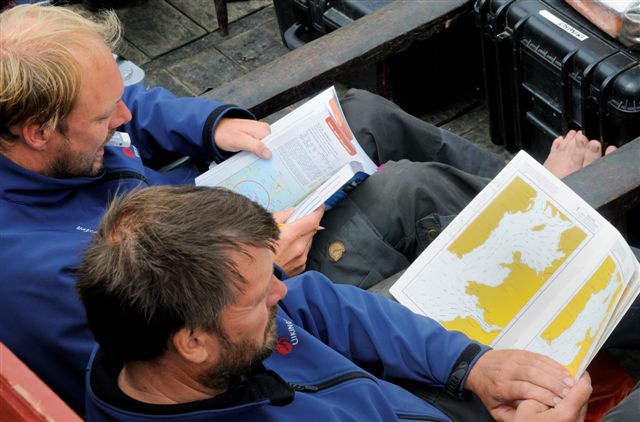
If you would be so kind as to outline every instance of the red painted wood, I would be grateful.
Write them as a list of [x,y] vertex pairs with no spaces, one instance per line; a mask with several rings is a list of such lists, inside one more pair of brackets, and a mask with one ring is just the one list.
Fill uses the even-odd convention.
[[78,415],[74,412],[32,371],[2,343],[0,343],[0,419],[5,420],[30,421],[51,421],[72,422],[81,421]]

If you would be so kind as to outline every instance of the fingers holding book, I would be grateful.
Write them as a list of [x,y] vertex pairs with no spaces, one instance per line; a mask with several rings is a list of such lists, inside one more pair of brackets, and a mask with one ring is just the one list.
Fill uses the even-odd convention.
[[230,152],[245,151],[251,152],[261,158],[266,159],[271,158],[271,150],[263,143],[262,139],[271,133],[270,125],[263,122],[245,119],[227,118],[222,118],[216,127],[214,135],[214,140],[217,147],[222,150]]
[[550,407],[534,400],[526,400],[517,405],[516,409],[512,408],[507,414],[504,420],[512,420],[515,422],[534,422],[553,421],[564,422],[583,421],[586,415],[588,401],[592,391],[591,382],[589,375],[586,371],[579,380],[569,391],[566,397],[559,402],[555,407]]
[[275,262],[286,272],[288,276],[294,276],[305,270],[308,253],[311,247],[313,237],[319,229],[319,224],[324,212],[324,207],[318,207],[314,212],[291,223],[283,224],[293,212],[293,209],[279,211],[274,213],[274,217],[280,228],[280,238],[277,245],[276,251]]
[[536,353],[520,350],[491,350],[480,357],[471,370],[465,384],[466,388],[474,392],[479,397],[495,418],[501,416],[520,401],[525,400],[534,400],[550,407],[554,407],[566,397],[574,384],[574,380],[562,365],[547,357]]

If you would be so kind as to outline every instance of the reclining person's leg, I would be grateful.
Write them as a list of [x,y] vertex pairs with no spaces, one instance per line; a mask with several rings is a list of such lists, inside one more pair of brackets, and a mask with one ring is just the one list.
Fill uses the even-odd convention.
[[433,161],[447,164],[471,174],[487,177],[494,177],[505,165],[504,160],[497,155],[481,148],[467,140],[423,121],[405,112],[393,103],[377,95],[361,90],[351,89],[341,101],[342,106],[350,126],[359,142],[370,157],[377,163],[407,159],[413,161],[429,162]]
[[[506,165],[502,158],[477,146],[466,140],[405,113],[398,106],[376,95],[360,90],[350,90],[342,101],[346,117],[359,142],[374,161],[379,163],[407,159],[415,163],[401,162],[387,166],[356,189],[337,207],[326,214],[321,223],[328,229],[315,236],[306,268],[319,270],[337,282],[354,284],[366,288],[406,268],[439,230],[435,227],[425,227],[442,221],[445,216],[455,216],[486,184]],[[594,161],[599,154],[589,156],[587,146],[597,141],[590,141],[580,133],[571,130],[566,137],[557,138],[545,166],[561,178]]]
[[390,162],[381,170],[367,179],[334,208],[326,213],[321,223],[327,229],[315,235],[306,268],[320,271],[336,282],[356,285],[367,288],[407,267],[453,217],[458,214],[487,183],[489,179],[471,175],[441,163],[419,163],[404,160],[397,162]]

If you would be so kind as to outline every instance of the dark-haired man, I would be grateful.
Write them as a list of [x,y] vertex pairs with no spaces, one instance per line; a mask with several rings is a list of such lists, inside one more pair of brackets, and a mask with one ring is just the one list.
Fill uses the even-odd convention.
[[[449,332],[433,320],[417,316],[399,304],[350,286],[335,285],[319,273],[307,272],[283,283],[272,263],[279,230],[269,213],[258,205],[234,193],[220,189],[189,187],[152,187],[114,201],[103,220],[79,270],[77,287],[86,309],[90,326],[101,348],[91,362],[87,388],[87,420],[159,420],[167,417],[188,420],[296,421],[301,420],[490,420],[489,414],[498,419],[533,420],[577,420],[592,390],[587,375],[575,383],[560,364],[535,353],[511,350],[495,351],[472,341],[459,332]],[[461,399],[471,391],[471,399]]]

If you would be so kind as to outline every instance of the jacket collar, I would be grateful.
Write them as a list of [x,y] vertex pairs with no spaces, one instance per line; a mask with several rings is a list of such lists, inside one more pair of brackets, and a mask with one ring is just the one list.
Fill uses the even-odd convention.
[[249,406],[259,406],[268,405],[283,406],[292,402],[295,394],[293,388],[274,371],[266,369],[262,363],[255,365],[249,372],[234,379],[226,392],[212,398],[189,403],[173,405],[154,405],[140,402],[125,395],[117,385],[117,377],[122,368],[122,362],[109,357],[98,350],[94,355],[91,365],[88,394],[92,395],[108,407],[114,407],[128,412],[159,415],[174,415],[209,410],[230,411],[240,408],[245,409]]
[[26,169],[14,163],[3,155],[0,155],[0,196],[4,199],[13,202],[29,205],[36,205],[51,204],[59,202],[65,199],[78,189],[91,184],[100,179],[104,176],[104,170],[100,175],[93,177],[78,177],[66,179],[55,178],[44,176]]

